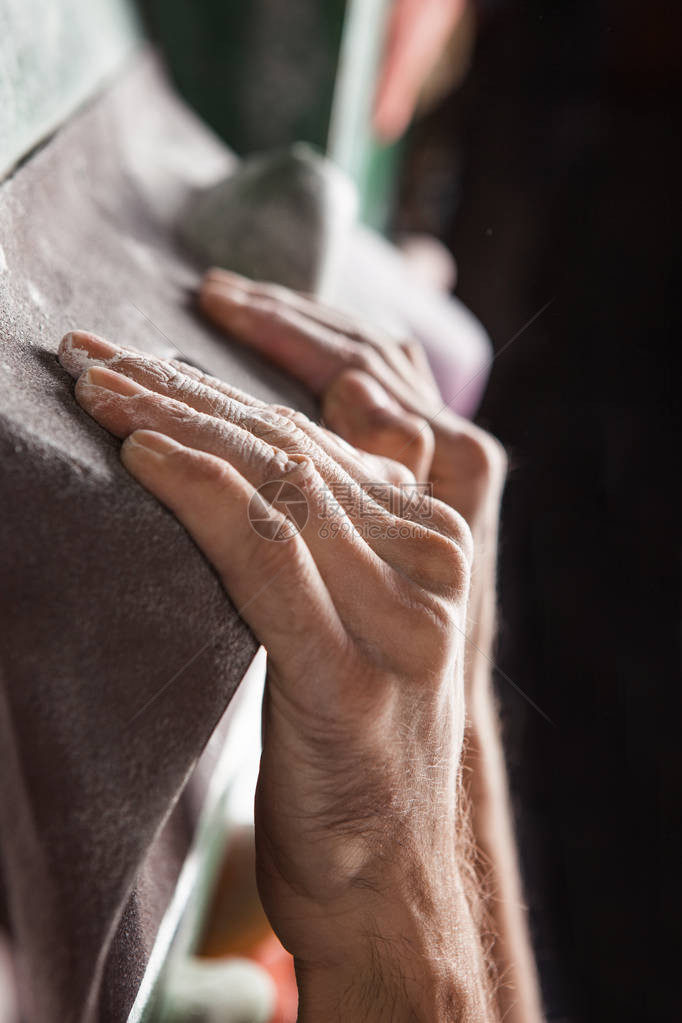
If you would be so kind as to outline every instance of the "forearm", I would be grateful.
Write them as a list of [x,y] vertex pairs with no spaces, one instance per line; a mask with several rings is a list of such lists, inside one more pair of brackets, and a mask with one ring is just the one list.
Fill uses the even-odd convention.
[[390,909],[385,915],[380,911],[372,918],[371,933],[349,932],[346,938],[347,957],[343,963],[313,967],[296,962],[299,991],[299,1023],[315,1023],[323,1019],[332,1023],[350,1020],[356,1023],[490,1023],[497,1018],[489,975],[482,948],[479,929],[471,909],[470,896],[461,877],[453,880],[453,895],[446,913],[442,914],[429,905],[429,894],[416,913],[412,910],[421,900],[392,891]]
[[[543,1020],[539,990],[519,872],[503,751],[499,731],[498,717],[491,684],[490,635],[479,635],[468,666],[472,676],[467,748],[464,764],[465,785],[469,800],[472,832],[479,854],[481,884],[485,886],[485,903],[494,938],[492,953],[497,975],[499,1012],[505,1023],[536,1023]],[[481,622],[487,622],[486,633],[492,621],[492,608],[488,605],[482,612]],[[486,599],[490,606],[495,601],[491,584]]]
[[[482,459],[488,470],[481,474],[485,498],[475,503],[476,511],[471,517],[475,547],[466,631],[465,686],[467,709],[466,743],[463,764],[464,793],[468,804],[472,838],[478,854],[476,862],[488,923],[493,935],[492,957],[497,977],[497,999],[500,1017],[507,1023],[538,1023],[542,1020],[539,987],[529,932],[527,911],[522,896],[508,792],[506,770],[492,683],[493,650],[496,605],[495,584],[499,507],[504,477],[504,459],[499,450],[497,459]],[[457,495],[446,492],[445,497],[455,502]]]

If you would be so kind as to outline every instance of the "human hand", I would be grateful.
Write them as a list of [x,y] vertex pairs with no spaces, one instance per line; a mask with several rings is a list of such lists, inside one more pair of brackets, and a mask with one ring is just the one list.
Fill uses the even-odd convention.
[[200,305],[205,314],[235,339],[253,349],[304,383],[321,401],[324,422],[351,443],[407,464],[419,482],[430,481],[434,495],[457,509],[466,518],[475,536],[496,511],[507,464],[503,448],[491,435],[453,412],[442,400],[421,344],[411,339],[400,341],[347,315],[279,285],[257,282],[217,267],[205,274],[200,292]]
[[[348,316],[280,286],[259,283],[216,268],[205,275],[199,298],[204,313],[235,338],[298,378],[320,398],[324,422],[355,447],[404,463],[414,474],[418,483],[430,483],[433,495],[463,515],[472,530],[475,548],[468,634],[475,652],[489,648],[494,626],[494,573],[500,499],[506,471],[506,458],[502,446],[492,436],[445,407],[421,345],[412,340],[400,342]],[[470,714],[475,714],[488,671],[487,659],[476,656],[466,659]],[[474,681],[481,681],[474,694]]]
[[[121,456],[129,472],[176,515],[215,568],[234,603],[269,652],[262,753],[256,808],[259,888],[273,927],[295,958],[301,999],[300,1019],[451,1019],[453,1007],[465,1007],[472,1019],[488,1018],[485,973],[479,939],[464,891],[456,805],[464,720],[462,629],[468,596],[471,537],[463,518],[437,499],[396,509],[391,490],[368,491],[380,465],[393,479],[406,481],[405,469],[355,452],[332,434],[288,409],[273,408],[187,366],[122,349],[80,331],[66,336],[60,348],[61,363],[78,378],[75,396],[86,411],[124,442]],[[305,498],[289,519],[276,496],[282,487]]]
[[501,743],[491,684],[492,646],[495,617],[495,567],[500,499],[506,471],[505,451],[493,437],[444,406],[421,347],[413,342],[400,343],[351,319],[282,288],[258,284],[217,269],[206,274],[201,291],[202,309],[232,336],[265,355],[306,383],[321,399],[325,422],[359,448],[405,462],[420,482],[429,481],[434,495],[464,515],[472,531],[474,543],[471,586],[466,626],[465,693],[468,732],[463,773],[474,839],[481,852],[480,880],[493,894],[484,902],[495,933],[490,946],[500,976],[506,977],[497,994],[500,1016],[514,1023],[540,1021],[542,1012],[519,879]]
[[405,462],[414,472],[418,482],[430,481],[434,496],[461,512],[472,530],[474,545],[471,588],[466,627],[465,683],[468,736],[464,772],[473,836],[481,852],[480,879],[493,893],[485,905],[495,932],[490,944],[499,975],[506,979],[497,994],[499,1016],[513,1023],[534,1023],[543,1017],[518,873],[503,756],[491,684],[491,655],[495,613],[495,567],[500,499],[506,471],[505,452],[495,439],[444,406],[421,347],[413,342],[401,343],[284,288],[255,283],[221,270],[212,270],[204,278],[200,299],[203,310],[233,337],[255,349],[303,381],[321,399],[325,422],[359,448]]

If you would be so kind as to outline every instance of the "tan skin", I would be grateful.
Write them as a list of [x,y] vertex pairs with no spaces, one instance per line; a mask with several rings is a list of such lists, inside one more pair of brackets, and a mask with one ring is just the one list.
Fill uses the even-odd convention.
[[[231,598],[268,651],[263,753],[256,800],[258,884],[272,927],[294,957],[299,988],[299,1020],[426,1021],[540,1020],[541,1016],[520,896],[485,658],[492,631],[494,544],[505,459],[496,441],[441,407],[423,352],[413,344],[400,345],[302,296],[214,270],[204,278],[200,299],[203,311],[236,338],[299,377],[321,400],[326,429],[289,409],[271,407],[189,367],[118,347],[81,331],[66,336],[59,351],[63,366],[77,376],[86,351],[93,367],[77,379],[76,398],[96,420],[123,440],[122,458],[130,473],[174,512],[214,566]],[[283,478],[304,492],[310,515],[299,533],[279,510],[268,507],[274,527],[289,538],[277,543],[250,527],[248,510],[258,486]],[[491,977],[468,856],[466,806],[471,803],[473,825],[494,882],[489,907],[498,934],[494,950],[499,983]],[[371,487],[380,479],[398,483],[430,480],[434,494],[406,507],[390,487]]]

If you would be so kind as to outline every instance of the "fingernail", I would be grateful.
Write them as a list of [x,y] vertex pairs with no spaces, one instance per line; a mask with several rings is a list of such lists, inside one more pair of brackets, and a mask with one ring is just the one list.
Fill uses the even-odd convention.
[[183,446],[166,435],[154,431],[146,430],[137,430],[127,438],[126,444],[144,448],[161,455],[166,455],[181,449]]
[[76,330],[69,332],[62,338],[58,351],[58,357],[65,369],[73,375],[78,375],[85,371],[88,367],[98,362],[109,361],[119,353],[120,349],[115,345],[89,332]]
[[111,391],[125,397],[134,396],[146,393],[146,389],[130,379],[103,367],[91,367],[79,379],[78,386],[92,386]]
[[229,281],[209,280],[204,282],[201,289],[200,296],[204,300],[219,299],[222,305],[227,304],[244,304],[249,298],[249,293],[242,280],[237,278],[233,281]]
[[205,275],[203,281],[204,286],[211,283],[216,284],[222,283],[242,288],[246,287],[251,283],[250,279],[233,271],[217,267],[209,269]]
[[110,358],[117,354],[119,350],[118,346],[96,335],[89,332],[76,330],[66,334],[63,340],[63,344],[71,348],[75,347],[85,349],[96,358]]

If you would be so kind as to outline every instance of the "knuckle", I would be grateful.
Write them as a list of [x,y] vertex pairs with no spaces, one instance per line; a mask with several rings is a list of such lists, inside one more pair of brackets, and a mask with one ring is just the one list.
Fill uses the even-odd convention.
[[303,456],[312,461],[312,457],[317,451],[317,446],[314,440],[305,431],[294,425],[286,445],[287,450],[291,456]]
[[289,416],[282,416],[281,420],[287,434],[286,443],[286,450],[293,455],[304,455],[308,456],[319,455],[320,451],[318,443],[317,429],[303,413],[292,411]]
[[[322,479],[312,458],[307,454],[297,453],[289,454],[273,452],[274,456],[268,463],[266,471],[263,475],[264,483],[268,484],[272,483],[277,485],[274,493],[280,493],[279,488],[284,483],[287,492],[292,496],[297,493],[305,498],[308,503],[312,496],[322,485]],[[266,484],[260,488],[264,495],[270,499],[270,489]]]
[[382,360],[378,352],[367,342],[349,342],[348,346],[345,348],[346,362],[351,366],[375,377],[381,372]]
[[275,319],[282,311],[282,304],[276,298],[269,294],[262,292],[251,297],[250,302],[251,307],[260,313],[265,317]]
[[148,358],[138,361],[138,365],[148,379],[145,386],[153,389],[157,387],[168,396],[183,400],[194,395],[200,391],[201,385],[196,377],[191,378],[174,362],[165,360]]
[[291,296],[291,291],[283,285],[266,281],[258,281],[253,288],[253,294],[259,298],[280,305],[287,302]]
[[426,514],[438,527],[438,532],[433,535],[449,542],[463,555],[469,565],[473,557],[473,539],[470,527],[462,515],[448,504],[432,499],[430,510]]
[[272,411],[278,415],[296,422],[295,417],[300,414],[295,410],[285,405],[273,405],[271,407]]
[[147,391],[147,392],[131,396],[127,401],[126,407],[133,422],[143,423],[149,418],[153,423],[160,418],[166,418],[171,422],[181,422],[185,419],[184,406],[173,398],[155,391]]
[[425,354],[423,347],[417,340],[411,337],[405,339],[400,341],[400,346],[406,353],[410,353],[414,355],[420,355]]
[[405,440],[405,446],[409,447],[412,457],[417,459],[421,462],[432,456],[435,445],[435,439],[433,431],[429,423],[421,417],[411,415],[404,417],[402,428]]
[[505,479],[508,469],[508,455],[502,443],[495,437],[488,435],[490,446],[490,455],[492,464],[494,469],[499,475],[500,479]]
[[424,535],[421,543],[420,562],[430,589],[457,603],[467,598],[470,574],[470,553],[467,544],[448,536],[428,530]]
[[311,421],[303,412],[292,410],[288,418],[302,431],[306,431],[314,427]]
[[326,486],[315,462],[309,454],[297,454],[290,455],[288,463],[286,474],[283,478],[290,484],[297,488],[306,500],[308,507],[315,505],[319,495],[326,491]]
[[223,441],[227,441],[229,447],[254,473],[257,478],[264,482],[280,479],[289,471],[289,457],[285,451],[244,427],[228,424],[216,423],[208,417],[204,417],[209,421],[206,425],[206,432],[216,432]]
[[[189,376],[170,365],[163,368],[163,384],[169,396],[173,397],[187,404],[191,404],[193,400],[205,397],[206,388],[200,379]],[[225,403],[217,393],[211,396],[213,401],[220,409]]]
[[425,676],[431,673],[438,679],[452,660],[452,655],[459,639],[457,624],[462,612],[450,598],[422,591],[411,603],[408,613],[410,632],[419,661],[420,670]]
[[417,481],[414,472],[406,465],[402,462],[389,457],[384,457],[380,463],[381,471],[391,485],[398,488],[397,499],[404,497],[403,491],[407,489],[409,494],[409,489],[416,487]]
[[488,483],[502,479],[506,471],[507,458],[503,447],[499,441],[490,434],[479,428],[472,428],[469,432],[461,433],[457,441],[457,458],[460,466],[460,470],[468,479]]
[[244,428],[252,430],[257,437],[280,449],[291,457],[319,458],[320,450],[314,425],[301,413],[291,411],[291,415],[283,415],[283,407],[273,407],[255,416]]
[[170,362],[151,362],[145,367],[149,373],[170,391],[177,392],[185,390],[190,380],[175,366]]
[[155,394],[149,400],[149,408],[156,413],[161,413],[163,419],[167,419],[178,427],[203,427],[210,432],[213,422],[212,417],[204,413],[198,412],[185,403],[176,398],[169,395]]
[[432,459],[436,443],[435,434],[431,426],[424,418],[419,433],[422,453],[429,456]]
[[312,457],[306,453],[296,454],[289,457],[288,465],[287,478],[301,487],[309,487],[317,484],[320,477],[317,467]]
[[290,419],[282,415],[276,409],[268,408],[262,410],[245,409],[240,424],[243,428],[252,432],[257,436],[274,444],[282,443],[284,438],[289,438],[295,431],[295,426]]
[[288,455],[282,450],[274,447],[258,438],[253,438],[254,443],[250,447],[252,460],[262,465],[262,474],[264,479],[269,480],[280,479],[289,475],[291,468],[291,461]]
[[506,473],[507,467],[507,456],[504,448],[500,441],[491,434],[484,431],[480,431],[479,442],[483,450],[485,459],[486,473],[490,478],[503,478]]

